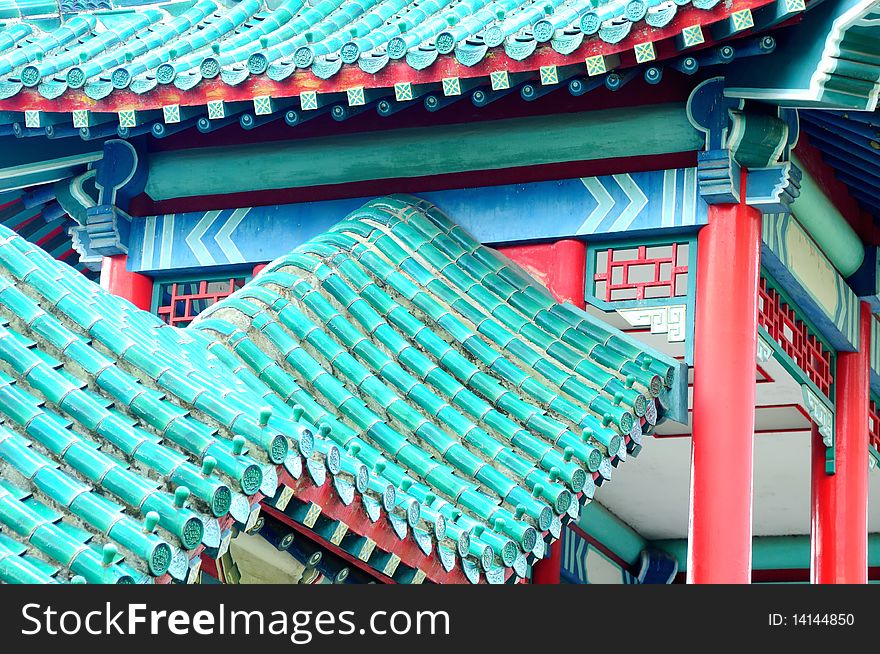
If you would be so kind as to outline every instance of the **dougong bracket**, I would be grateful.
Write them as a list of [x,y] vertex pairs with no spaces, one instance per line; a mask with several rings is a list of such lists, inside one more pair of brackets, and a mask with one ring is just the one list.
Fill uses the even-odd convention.
[[81,223],[71,229],[72,244],[83,262],[93,265],[103,257],[127,253],[131,219],[127,212],[131,200],[143,191],[148,173],[143,158],[131,143],[118,139],[105,141],[103,157],[95,166],[95,186],[98,192],[98,201],[96,205],[88,208]]
[[[719,77],[702,82],[692,93],[688,102],[688,116],[692,125],[706,136],[705,150],[698,154],[698,181],[701,195],[708,204],[745,202],[765,213],[788,213],[792,202],[799,194],[801,172],[790,160],[790,153],[797,141],[799,131],[797,111],[757,105],[749,108],[743,100],[725,97],[724,79]],[[741,195],[741,171],[747,169],[745,199]]]

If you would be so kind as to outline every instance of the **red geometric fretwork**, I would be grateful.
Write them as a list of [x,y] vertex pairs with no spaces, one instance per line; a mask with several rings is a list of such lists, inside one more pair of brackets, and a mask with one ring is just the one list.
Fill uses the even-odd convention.
[[594,296],[607,302],[667,298],[687,295],[688,257],[689,243],[673,243],[671,244],[600,250],[595,253]]
[[199,280],[161,284],[159,292],[159,305],[157,313],[167,324],[181,327],[187,325],[200,313],[219,300],[229,296],[244,285],[247,280],[243,277],[231,277],[223,280]]
[[869,442],[875,449],[880,450],[880,414],[876,403],[872,400],[869,405]]
[[781,347],[784,351],[807,375],[826,396],[830,398],[832,381],[831,364],[831,353],[797,316],[794,310],[782,300],[777,291],[769,286],[763,276],[760,281],[759,294],[759,311],[758,322]]

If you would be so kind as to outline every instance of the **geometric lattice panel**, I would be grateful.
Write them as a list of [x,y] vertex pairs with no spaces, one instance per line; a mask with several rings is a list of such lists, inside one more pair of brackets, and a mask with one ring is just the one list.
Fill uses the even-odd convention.
[[247,280],[243,277],[229,277],[216,280],[196,280],[184,282],[173,282],[160,284],[158,297],[160,302],[156,313],[169,325],[181,327],[188,325],[196,316],[219,300],[227,297],[243,286]]
[[668,244],[601,250],[595,252],[594,297],[607,302],[614,302],[687,296],[688,284],[688,265],[689,243],[673,243]]
[[873,400],[870,402],[869,419],[869,441],[872,446],[880,452],[880,413],[877,405]]
[[798,318],[794,309],[782,300],[778,292],[767,283],[766,279],[761,277],[759,289],[759,309],[758,324],[768,332],[771,337],[796,364],[816,385],[823,394],[830,399],[832,382],[831,353],[802,320]]

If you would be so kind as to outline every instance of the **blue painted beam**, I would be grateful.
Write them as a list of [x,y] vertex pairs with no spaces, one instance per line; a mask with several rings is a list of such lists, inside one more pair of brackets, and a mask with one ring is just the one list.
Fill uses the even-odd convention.
[[[418,194],[438,206],[482,242],[494,244],[535,241],[600,234],[607,239],[664,229],[690,232],[706,222],[707,207],[698,194],[696,169],[690,168],[480,188],[448,190]],[[269,261],[327,229],[364,203],[365,197],[319,202],[175,214],[134,219],[128,248],[132,270],[156,273],[207,267],[251,264]]]
[[804,131],[812,138],[825,142],[838,143],[842,140],[848,151],[852,151],[854,155],[864,158],[870,161],[876,161],[877,151],[874,147],[870,145],[870,141],[864,138],[837,131],[832,132],[822,127],[808,123],[803,126]]
[[772,278],[797,306],[816,331],[837,351],[853,351],[858,349],[858,298],[816,243],[807,235],[807,231],[790,215],[769,214],[764,216],[762,228],[762,243],[761,264],[769,273]]
[[853,165],[862,166],[862,165],[873,166],[877,165],[878,159],[867,153],[862,153],[853,149],[847,149],[842,147],[828,137],[827,132],[813,133],[810,129],[806,128],[803,130],[810,135],[811,142],[819,148],[824,155],[831,155],[843,160],[852,162]]
[[826,126],[833,131],[843,131],[868,140],[875,140],[880,139],[880,127],[874,126],[867,122],[852,119],[856,112],[842,116],[832,112],[803,112],[801,115],[801,120],[806,122]]

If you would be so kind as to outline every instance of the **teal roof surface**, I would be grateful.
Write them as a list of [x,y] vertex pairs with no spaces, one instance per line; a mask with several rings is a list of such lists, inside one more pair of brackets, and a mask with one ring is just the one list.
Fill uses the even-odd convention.
[[[652,42],[683,8],[711,12],[720,0],[461,0],[455,3],[444,0],[283,0],[268,6],[261,0],[242,0],[228,4],[217,0],[156,4],[101,11],[81,11],[65,16],[64,21],[33,20],[28,16],[55,3],[38,0],[28,3],[22,1],[0,4],[0,16],[25,15],[0,27],[0,99],[10,98],[28,88],[35,88],[43,98],[56,98],[70,90],[81,89],[89,99],[99,100],[122,88],[141,95],[171,84],[184,92],[204,81],[216,78],[233,87],[250,78],[264,76],[278,83],[307,70],[323,80],[335,75],[346,65],[358,66],[364,73],[375,74],[396,60],[405,61],[413,71],[425,69],[443,55],[449,55],[465,66],[473,66],[501,50],[512,61],[525,60],[544,44],[563,56],[575,53],[588,41],[616,45],[638,28],[637,43]],[[766,3],[755,0],[735,0],[730,9],[746,9]],[[716,21],[728,16],[725,8],[705,20]],[[701,36],[685,45],[704,43]],[[571,62],[583,64],[583,54]]]
[[[560,304],[513,262],[477,242],[430,204],[408,196],[373,200],[327,232],[271,264],[240,291],[210,308],[187,329],[178,329],[108,293],[4,227],[0,229],[0,578],[4,582],[138,582],[188,579],[199,552],[218,557],[227,547],[233,524],[244,530],[255,523],[259,499],[282,509],[304,486],[333,488],[319,508],[332,515],[335,504],[369,517],[364,523],[392,527],[396,538],[388,553],[403,552],[405,541],[416,540],[421,558],[400,554],[404,564],[419,570],[436,556],[447,571],[459,568],[471,582],[527,576],[527,568],[621,462],[639,450],[641,440],[687,387],[677,364],[569,305]],[[361,557],[369,566],[383,554],[376,549]]]

